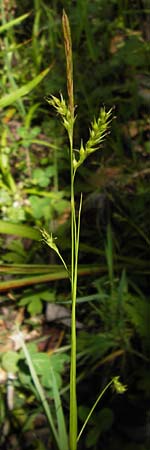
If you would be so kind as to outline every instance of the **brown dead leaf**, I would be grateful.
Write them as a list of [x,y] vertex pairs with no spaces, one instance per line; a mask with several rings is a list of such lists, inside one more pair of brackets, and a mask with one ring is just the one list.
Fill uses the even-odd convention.
[[128,124],[128,131],[131,138],[135,138],[138,134],[139,133],[138,124],[136,121],[130,121]]
[[124,45],[125,37],[123,34],[117,33],[119,34],[117,34],[111,38],[110,45],[109,49],[111,54],[115,54],[118,50],[118,49]]
[[4,369],[0,368],[0,384],[5,384],[7,380],[7,373]]

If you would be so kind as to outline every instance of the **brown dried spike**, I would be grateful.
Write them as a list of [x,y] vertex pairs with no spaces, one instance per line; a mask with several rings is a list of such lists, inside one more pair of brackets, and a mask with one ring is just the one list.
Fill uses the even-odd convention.
[[67,81],[67,89],[68,93],[69,107],[72,117],[74,117],[74,106],[73,87],[73,67],[72,48],[72,44],[70,27],[68,17],[64,10],[63,11],[62,19],[62,23],[64,38],[64,42],[66,59],[66,63]]

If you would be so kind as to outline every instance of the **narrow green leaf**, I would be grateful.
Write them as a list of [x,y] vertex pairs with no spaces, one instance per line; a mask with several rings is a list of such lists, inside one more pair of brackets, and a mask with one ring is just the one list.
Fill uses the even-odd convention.
[[41,239],[41,233],[36,229],[32,227],[22,224],[16,224],[9,222],[5,222],[7,221],[0,220],[0,233],[5,234],[15,235],[20,237],[27,238],[34,240],[38,240],[37,241]]
[[8,280],[0,283],[0,292],[3,292],[12,289],[21,288],[19,287],[24,287],[32,285],[39,285],[37,284],[53,281],[55,280],[67,278],[67,274],[66,271],[62,271],[61,273],[57,273],[47,274],[37,276],[22,278],[23,279]]
[[[60,270],[56,270],[56,272],[48,273],[42,275],[40,274],[35,276],[23,278],[21,279],[16,279],[4,281],[3,280],[0,284],[0,292],[4,292],[9,290],[11,289],[15,289],[32,285],[36,285],[52,281],[64,279],[68,278],[68,273],[64,270],[58,271]],[[78,271],[78,275],[83,276],[96,273],[99,273],[100,270],[98,266],[93,268],[89,267],[90,268],[80,268]]]
[[[62,267],[57,265],[53,265],[29,264],[3,264],[1,265],[0,266],[0,273],[11,274],[20,274],[29,275],[34,274],[39,275],[43,273],[43,274],[50,273],[54,273],[59,271],[61,272],[62,271]],[[49,295],[50,297],[50,292],[48,291],[47,291]]]
[[26,84],[19,88],[2,97],[0,100],[0,108],[3,108],[10,105],[15,103],[18,99],[26,95],[38,85],[48,73],[52,67],[52,65],[43,71],[37,76],[32,80]]
[[34,366],[32,361],[32,357],[31,357],[27,347],[24,341],[22,333],[18,331],[18,336],[20,339],[20,343],[24,353],[31,375],[33,381],[40,398],[42,405],[46,415],[51,429],[53,434],[59,450],[61,450],[59,443],[58,437],[53,418],[50,407],[48,403],[46,398],[45,393],[42,387],[38,377]]
[[13,28],[11,27],[18,25],[27,18],[28,18],[31,13],[29,12],[30,13],[26,13],[22,15],[21,16],[14,19],[9,22],[6,23],[0,26],[0,33],[1,33],[9,29],[9,28]]
[[52,383],[55,406],[57,421],[57,425],[58,429],[59,439],[61,450],[69,450],[68,443],[68,436],[67,434],[65,420],[63,411],[62,404],[57,383],[56,377],[52,366],[51,369]]

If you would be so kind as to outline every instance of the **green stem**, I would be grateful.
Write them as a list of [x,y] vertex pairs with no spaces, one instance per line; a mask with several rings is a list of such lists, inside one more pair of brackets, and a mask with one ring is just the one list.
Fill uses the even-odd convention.
[[[76,309],[77,287],[77,283],[78,261],[79,244],[80,226],[81,209],[82,205],[82,194],[81,196],[78,218],[78,223],[77,234],[75,244],[75,260],[74,275],[73,286],[72,307],[72,332],[71,351],[72,357],[71,355],[72,367],[71,377],[72,389],[72,408],[70,408],[70,426],[72,425],[71,432],[73,436],[72,437],[72,443],[71,450],[76,450],[77,446],[77,407],[76,386]],[[71,424],[71,419],[73,423]]]
[[98,403],[101,399],[109,387],[113,384],[114,380],[112,379],[105,387],[100,394],[95,402],[88,415],[83,425],[77,438],[77,442],[78,442],[88,422],[90,418]]
[[76,224],[75,217],[75,206],[74,191],[74,187],[73,168],[73,138],[71,135],[70,140],[70,157],[71,175],[71,248],[72,246],[71,253],[71,283],[72,295],[73,293],[73,287],[74,275],[74,271],[75,245]]
[[77,280],[76,257],[76,225],[75,210],[74,187],[73,161],[73,129],[70,138],[70,152],[71,174],[71,248],[72,246],[71,255],[71,285],[72,301],[71,338],[71,353],[70,376],[70,419],[69,423],[70,429],[70,450],[76,450],[77,446],[77,409],[76,386],[76,300]]

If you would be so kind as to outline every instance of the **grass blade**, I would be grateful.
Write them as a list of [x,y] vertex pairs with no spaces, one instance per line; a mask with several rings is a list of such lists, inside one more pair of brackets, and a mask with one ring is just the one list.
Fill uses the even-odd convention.
[[29,12],[30,13],[26,13],[22,15],[21,16],[14,19],[9,22],[7,22],[4,24],[0,26],[0,33],[1,33],[13,27],[14,26],[18,25],[27,18],[28,18],[31,13]]
[[33,79],[29,82],[24,85],[23,86],[4,96],[0,99],[0,108],[3,108],[10,105],[15,103],[17,100],[26,95],[39,84],[48,73],[52,67],[52,64],[51,66],[47,68],[38,75]]
[[7,221],[0,220],[0,233],[5,234],[15,235],[20,237],[27,238],[34,240],[40,240],[41,236],[41,232],[36,229],[32,227],[22,224],[16,224],[9,222],[5,222]]
[[58,388],[56,379],[53,368],[51,366],[51,373],[53,382],[52,385],[54,398],[55,406],[57,421],[58,431],[59,439],[61,450],[69,450],[68,442],[68,438],[65,421],[62,405],[62,404]]
[[26,359],[30,372],[31,376],[35,386],[38,393],[44,410],[51,429],[58,447],[60,449],[58,450],[62,450],[59,444],[58,435],[56,428],[54,424],[53,418],[50,409],[50,407],[46,399],[45,394],[38,377],[36,373],[35,369],[33,365],[31,357],[23,338],[22,334],[20,331],[18,332],[21,346],[25,355]]

